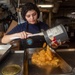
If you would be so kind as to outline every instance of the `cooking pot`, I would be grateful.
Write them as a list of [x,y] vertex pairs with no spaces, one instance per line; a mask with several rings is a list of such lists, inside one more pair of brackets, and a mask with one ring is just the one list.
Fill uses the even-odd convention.
[[52,46],[53,44],[57,44],[58,46],[62,44],[64,42],[68,40],[69,40],[65,27],[61,24],[56,26],[52,28],[51,28],[46,31],[42,30],[42,31],[44,35],[45,39],[49,46]]

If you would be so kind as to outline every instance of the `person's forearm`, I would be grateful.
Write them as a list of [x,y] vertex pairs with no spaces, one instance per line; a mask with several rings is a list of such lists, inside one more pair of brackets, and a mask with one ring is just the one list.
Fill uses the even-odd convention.
[[28,35],[30,35],[32,34],[24,31],[17,33],[8,35],[4,35],[2,39],[1,40],[2,43],[8,43],[13,40],[16,39],[20,38],[21,39],[26,39]]
[[2,43],[8,43],[13,40],[10,38],[14,37],[18,37],[17,33],[9,35],[4,35],[2,39],[1,40]]

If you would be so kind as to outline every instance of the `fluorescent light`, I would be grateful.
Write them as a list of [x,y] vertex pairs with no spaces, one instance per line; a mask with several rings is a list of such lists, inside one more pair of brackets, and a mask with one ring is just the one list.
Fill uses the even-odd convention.
[[0,5],[1,3],[4,4],[10,4],[10,0],[0,0]]
[[51,4],[39,4],[36,6],[43,8],[51,8],[55,5]]

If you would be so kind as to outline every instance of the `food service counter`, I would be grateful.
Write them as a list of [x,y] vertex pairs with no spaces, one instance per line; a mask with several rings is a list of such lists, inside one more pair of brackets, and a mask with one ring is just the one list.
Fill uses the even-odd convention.
[[[23,65],[24,55],[24,51],[9,51],[7,55],[4,56],[6,57],[3,57],[0,61],[0,75],[4,75],[2,73],[3,68],[5,68],[7,66],[12,65],[16,65],[20,66],[20,70],[21,69],[19,73],[16,74],[19,75],[23,75],[24,66]],[[0,52],[0,56],[1,58],[1,54]],[[3,51],[4,51],[4,50],[3,49]],[[11,68],[10,67],[10,69],[11,69]]]
[[[39,68],[38,67],[31,64],[30,63],[28,59],[28,57],[26,53],[26,50],[24,50],[18,51],[14,50],[10,52],[9,52],[7,56],[0,62],[0,75],[2,75],[1,71],[3,70],[1,69],[7,65],[12,64],[17,64],[21,66],[21,71],[16,75],[48,75],[46,74],[45,74],[45,70],[43,70]],[[68,72],[68,69],[66,73],[63,72],[63,70],[62,72],[60,68],[55,69],[53,72],[48,74],[49,75],[75,75],[75,67],[74,69],[75,65],[75,49],[58,49],[57,52],[58,53],[60,57],[62,57],[65,62],[66,60],[66,62],[72,69],[71,68]],[[29,51],[34,52],[32,51],[36,49],[34,48],[29,48]],[[38,47],[37,49],[39,49]]]
[[71,75],[75,75],[75,67],[74,69],[75,65],[75,59],[74,61],[75,53],[75,49],[66,49],[60,50],[62,49],[57,50],[57,52],[59,55],[57,56],[59,56],[64,59],[61,59],[63,63],[62,63],[64,67],[64,69],[67,71],[62,71],[61,68],[55,68],[51,70],[48,74],[47,73],[45,70],[38,67],[32,64],[31,63],[30,59],[29,59],[32,55],[32,53],[37,49],[33,48],[31,48],[27,49],[28,53],[25,53],[29,55],[27,57],[28,59],[26,61],[27,64],[25,65],[26,67],[25,66],[26,70],[25,73],[26,71],[25,75]]

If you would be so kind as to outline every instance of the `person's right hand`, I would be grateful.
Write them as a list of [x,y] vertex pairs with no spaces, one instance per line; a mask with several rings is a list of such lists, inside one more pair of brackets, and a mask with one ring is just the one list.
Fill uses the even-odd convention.
[[29,36],[27,35],[32,35],[32,34],[28,32],[23,31],[18,33],[17,34],[20,39],[25,39]]

